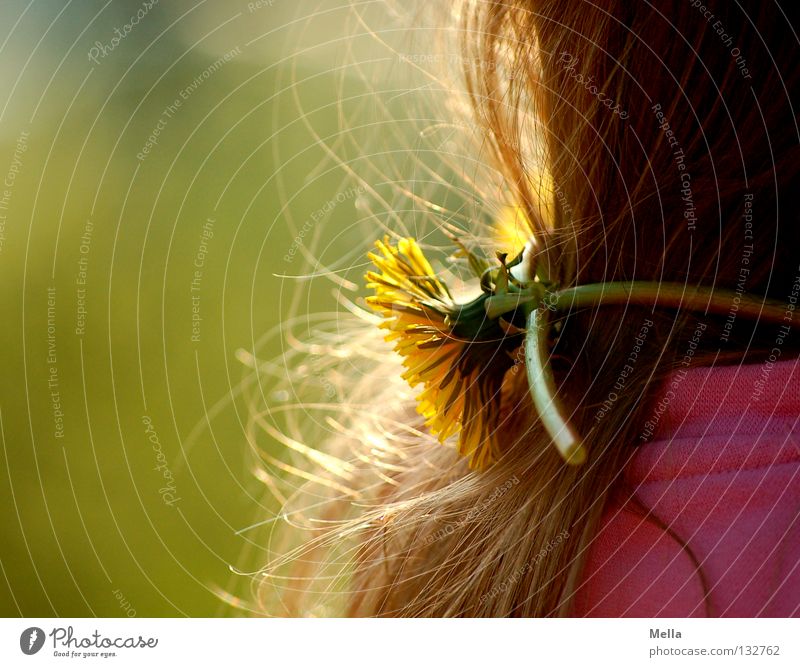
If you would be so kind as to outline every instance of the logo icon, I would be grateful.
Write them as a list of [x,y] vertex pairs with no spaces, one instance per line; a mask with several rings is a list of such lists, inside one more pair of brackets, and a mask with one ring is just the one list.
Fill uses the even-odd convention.
[[20,637],[20,647],[23,653],[27,655],[32,655],[38,652],[43,647],[45,639],[44,631],[40,628],[34,626],[23,631]]

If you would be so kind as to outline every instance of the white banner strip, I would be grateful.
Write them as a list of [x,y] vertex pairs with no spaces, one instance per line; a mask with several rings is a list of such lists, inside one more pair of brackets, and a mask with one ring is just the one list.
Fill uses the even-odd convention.
[[258,665],[323,665],[327,667],[456,665],[460,667],[515,664],[539,665],[551,660],[556,664],[643,665],[649,664],[800,665],[800,619],[681,619],[677,620],[623,619],[255,619],[134,619],[3,619],[0,623],[0,665],[159,665],[216,664],[228,667]]

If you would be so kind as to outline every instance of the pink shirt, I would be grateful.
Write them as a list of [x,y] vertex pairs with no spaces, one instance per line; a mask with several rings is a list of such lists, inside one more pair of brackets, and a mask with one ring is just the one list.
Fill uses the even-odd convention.
[[[774,617],[800,616],[800,361],[789,360],[772,363],[687,370],[680,382],[668,381],[665,396],[672,396],[659,418],[652,440],[640,447],[624,472],[628,490],[619,492],[606,509],[603,525],[590,550],[584,579],[576,594],[576,616],[687,617],[691,616]],[[658,519],[648,518],[628,500],[632,492]],[[706,602],[698,563],[709,595]],[[680,544],[687,544],[696,561]]]

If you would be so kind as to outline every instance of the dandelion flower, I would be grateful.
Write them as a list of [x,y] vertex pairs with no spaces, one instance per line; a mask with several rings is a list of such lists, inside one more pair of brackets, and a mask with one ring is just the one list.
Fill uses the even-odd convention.
[[403,238],[394,246],[386,239],[376,242],[377,251],[368,254],[377,270],[366,273],[367,286],[375,290],[375,295],[367,298],[368,305],[383,317],[380,326],[388,331],[386,339],[403,358],[404,378],[412,387],[423,385],[417,399],[417,410],[425,419],[426,426],[442,443],[457,435],[457,451],[468,459],[471,468],[481,469],[493,462],[499,454],[498,431],[502,383],[507,370],[514,365],[512,353],[522,342],[521,331],[498,317],[488,317],[487,303],[495,291],[486,287],[483,294],[469,303],[457,303],[444,283],[437,278],[430,264],[413,238]]

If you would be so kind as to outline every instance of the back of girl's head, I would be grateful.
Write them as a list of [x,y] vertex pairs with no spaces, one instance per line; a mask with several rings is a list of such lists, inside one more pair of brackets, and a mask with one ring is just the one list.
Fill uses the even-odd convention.
[[[726,288],[785,300],[797,276],[799,166],[797,117],[799,43],[781,4],[683,1],[666,3],[556,0],[462,2],[456,16],[465,67],[465,88],[484,142],[538,245],[539,258],[562,286],[639,279]],[[325,508],[282,530],[293,546],[267,568],[267,592],[279,591],[287,613],[346,613],[360,615],[547,615],[571,613],[587,553],[612,488],[617,488],[663,381],[697,329],[700,316],[630,306],[576,311],[564,319],[552,355],[560,396],[586,438],[590,461],[583,467],[566,467],[551,446],[529,403],[522,373],[509,370],[498,405],[503,455],[488,470],[476,472],[426,434],[408,399],[381,404],[397,417],[392,427],[369,433],[359,412],[326,443],[314,443],[330,457],[314,470],[316,482],[294,501]],[[774,338],[774,329],[739,318],[705,317],[696,363],[737,363],[758,357]],[[623,393],[596,419],[644,325],[646,336]],[[382,374],[395,365],[386,346]],[[377,389],[366,380],[359,400]]]

